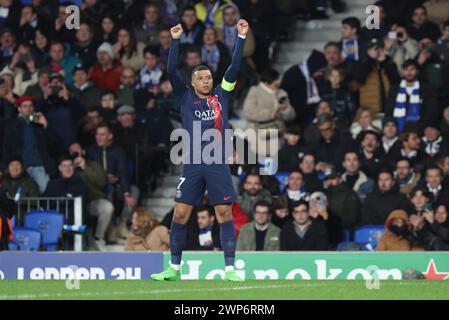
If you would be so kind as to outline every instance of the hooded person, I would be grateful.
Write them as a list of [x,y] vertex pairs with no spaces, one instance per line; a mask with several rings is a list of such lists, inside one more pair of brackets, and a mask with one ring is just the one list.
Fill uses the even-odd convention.
[[385,232],[379,240],[376,250],[379,251],[414,251],[420,249],[414,243],[414,235],[411,230],[411,225],[409,224],[407,212],[403,210],[395,210],[390,213],[385,223]]

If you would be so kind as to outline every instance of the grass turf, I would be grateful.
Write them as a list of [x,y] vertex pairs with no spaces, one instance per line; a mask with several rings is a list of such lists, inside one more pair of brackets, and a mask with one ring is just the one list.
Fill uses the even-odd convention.
[[65,281],[23,281],[1,280],[0,285],[0,299],[42,299],[46,300],[59,299],[103,299],[132,300],[142,299],[149,300],[285,300],[293,299],[294,300],[309,299],[313,300],[328,299],[332,300],[373,299],[387,300],[394,299],[440,299],[449,300],[449,281],[432,281],[428,280],[414,281],[381,281],[379,290],[370,290],[366,288],[365,281],[347,281],[343,280],[329,281],[248,281],[240,283],[226,283],[222,281],[191,281],[169,282],[155,282],[150,280],[136,281],[80,281],[80,290],[68,290],[65,285]]

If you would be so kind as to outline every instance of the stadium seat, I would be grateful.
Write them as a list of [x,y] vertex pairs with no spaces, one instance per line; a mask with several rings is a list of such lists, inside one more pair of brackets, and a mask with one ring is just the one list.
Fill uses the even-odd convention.
[[56,212],[50,211],[36,211],[28,213],[25,217],[25,227],[35,229],[40,231],[42,235],[42,244],[44,248],[48,251],[56,251],[63,227],[64,222],[64,218],[62,214]]
[[9,244],[9,250],[14,251],[18,250],[23,251],[38,251],[40,247],[42,235],[38,230],[30,228],[22,228],[18,227],[13,229],[13,240]]
[[361,243],[377,243],[377,242],[380,238],[384,232],[384,226],[380,225],[369,225],[367,226],[363,226],[359,228],[355,231],[354,238],[354,242]]
[[16,227],[16,216],[13,216],[10,220],[11,224],[11,227],[14,228]]
[[288,172],[279,172],[274,175],[274,176],[277,180],[279,184],[279,190],[282,194],[287,186],[289,174]]
[[339,251],[363,251],[363,245],[361,244],[349,241],[344,241],[340,243],[337,246],[336,250]]

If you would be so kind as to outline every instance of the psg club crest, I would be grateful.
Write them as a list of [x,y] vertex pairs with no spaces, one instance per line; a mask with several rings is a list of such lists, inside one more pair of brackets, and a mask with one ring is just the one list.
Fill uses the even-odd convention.
[[177,190],[176,193],[176,198],[178,199],[182,197],[182,194],[181,190]]

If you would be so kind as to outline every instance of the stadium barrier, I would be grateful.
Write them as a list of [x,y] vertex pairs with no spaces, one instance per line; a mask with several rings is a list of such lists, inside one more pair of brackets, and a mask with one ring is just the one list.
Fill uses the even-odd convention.
[[[31,211],[51,211],[53,210],[64,215],[64,223],[66,224],[79,226],[83,224],[83,203],[81,197],[33,197],[25,198],[26,197],[18,199],[17,204],[17,215],[16,224],[19,226],[23,226],[24,220],[24,216]],[[82,235],[76,234],[74,237],[74,251],[81,252],[83,246]]]
[[[330,280],[337,279],[360,280],[369,280],[377,278],[381,280],[401,280],[405,269],[411,268],[424,274],[428,279],[443,280],[449,278],[449,252],[337,252],[333,253],[325,252],[282,252],[248,253],[237,253],[235,267],[238,274],[243,278],[249,280],[280,280],[284,279],[297,280]],[[65,252],[55,253],[40,252],[34,253],[12,252],[0,252],[0,279],[37,280],[66,280],[74,271],[78,280],[101,280],[105,279],[132,280],[149,279],[150,274],[159,272],[168,266],[170,254],[166,253],[135,253],[131,252],[113,253],[86,252],[82,253]],[[222,253],[187,252],[183,256],[183,279],[189,280],[206,279],[221,279],[224,274]]]

